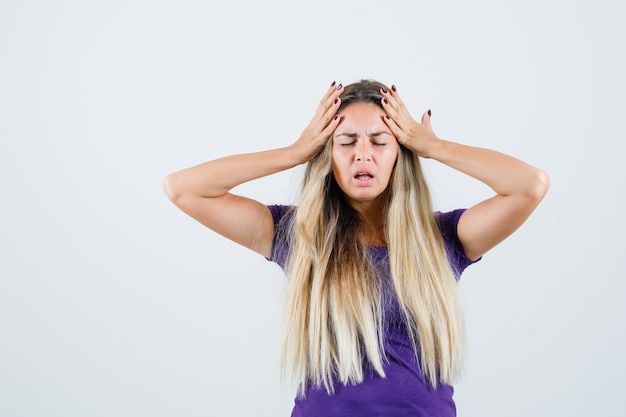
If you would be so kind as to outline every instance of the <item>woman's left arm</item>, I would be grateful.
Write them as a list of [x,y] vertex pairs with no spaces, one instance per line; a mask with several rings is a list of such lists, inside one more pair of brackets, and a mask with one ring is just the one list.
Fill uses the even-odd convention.
[[437,138],[430,124],[430,111],[424,113],[420,124],[411,117],[394,88],[391,92],[383,90],[383,106],[388,114],[385,120],[400,143],[421,157],[431,158],[473,177],[487,185],[495,191],[496,195],[466,210],[459,220],[458,235],[467,255],[471,259],[477,259],[518,229],[543,199],[549,188],[549,177],[545,172],[513,157],[492,150],[467,146]]
[[434,159],[483,182],[495,191],[496,195],[471,207],[463,213],[458,224],[458,235],[467,255],[471,259],[477,259],[518,229],[540,203],[549,188],[549,178],[545,172],[510,156],[491,150],[472,147],[438,139],[429,147],[425,156]]

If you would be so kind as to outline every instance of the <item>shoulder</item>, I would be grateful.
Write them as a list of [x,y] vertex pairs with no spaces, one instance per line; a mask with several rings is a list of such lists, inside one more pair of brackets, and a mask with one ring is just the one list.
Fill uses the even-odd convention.
[[461,216],[466,210],[465,208],[460,208],[450,211],[444,212],[438,211],[434,213],[435,219],[438,226],[442,234],[442,235],[451,234],[451,233],[456,234],[458,223]]
[[274,230],[270,255],[267,259],[276,263],[284,269],[291,249],[292,220],[294,216],[297,207],[292,205],[268,205],[274,224]]
[[450,211],[444,212],[438,211],[434,213],[435,220],[442,236],[444,245],[449,261],[458,280],[463,272],[469,265],[481,259],[473,260],[469,259],[459,238],[457,232],[459,220],[466,210],[464,207]]
[[267,206],[272,216],[275,226],[279,224],[292,217],[296,207],[291,205],[269,205]]

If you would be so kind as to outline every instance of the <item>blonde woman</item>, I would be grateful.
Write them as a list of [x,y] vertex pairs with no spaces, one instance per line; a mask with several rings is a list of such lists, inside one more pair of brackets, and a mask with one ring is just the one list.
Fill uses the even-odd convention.
[[[346,86],[331,84],[309,125],[292,145],[274,150],[225,157],[168,175],[164,183],[167,195],[180,209],[216,232],[255,251],[282,266],[288,279],[287,306],[283,348],[284,369],[299,385],[292,416],[456,416],[452,384],[461,369],[464,347],[464,326],[456,283],[464,269],[516,230],[539,204],[550,186],[546,173],[510,156],[490,150],[470,147],[438,138],[431,127],[431,111],[427,111],[417,123],[405,107],[395,86],[389,88],[375,81],[365,80]],[[496,195],[472,207],[445,213],[433,212],[427,185],[420,167],[420,157],[433,159],[479,180],[492,188]],[[234,186],[307,163],[298,207],[270,206],[229,192]]]

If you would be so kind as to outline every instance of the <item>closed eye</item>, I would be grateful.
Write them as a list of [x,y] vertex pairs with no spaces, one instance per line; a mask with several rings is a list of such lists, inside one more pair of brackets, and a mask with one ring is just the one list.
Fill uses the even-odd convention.
[[371,134],[370,136],[370,140],[372,144],[378,146],[383,146],[389,143],[388,137],[392,135],[390,133],[385,131],[380,131],[382,132],[376,132]]

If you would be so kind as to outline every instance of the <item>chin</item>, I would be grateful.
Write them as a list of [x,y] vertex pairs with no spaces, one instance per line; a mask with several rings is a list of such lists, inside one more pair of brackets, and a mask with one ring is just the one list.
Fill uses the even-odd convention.
[[346,194],[347,199],[355,203],[367,203],[376,202],[382,194],[383,193],[380,193],[376,194],[364,194],[350,195]]

